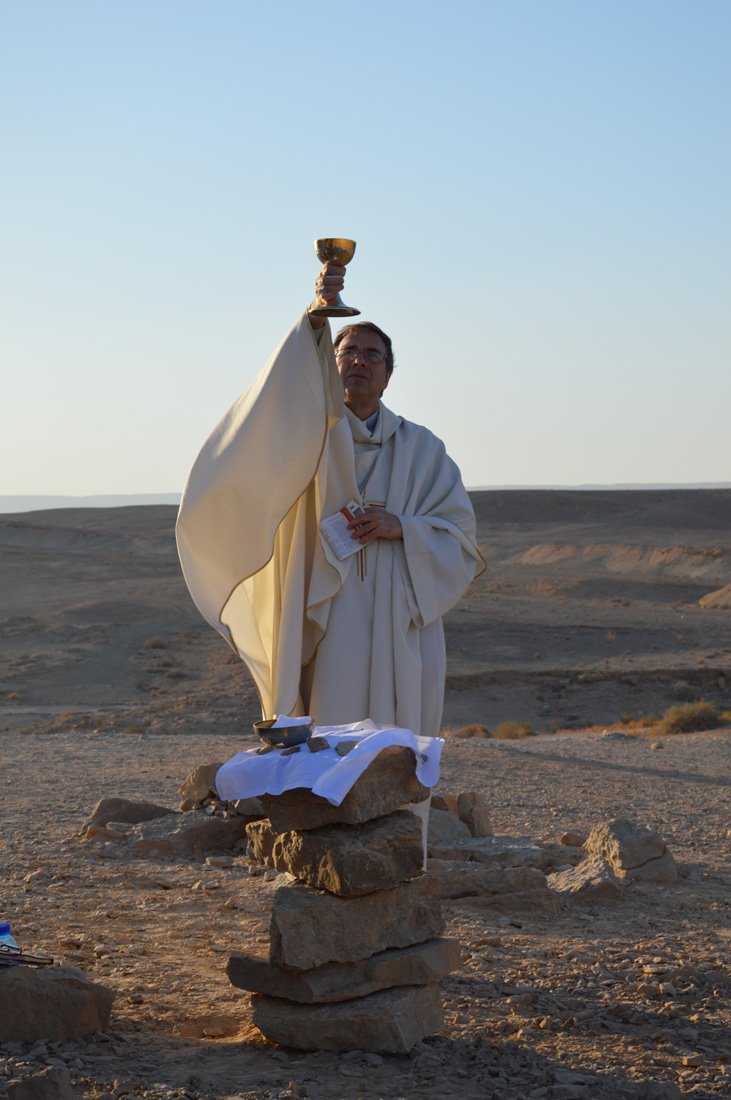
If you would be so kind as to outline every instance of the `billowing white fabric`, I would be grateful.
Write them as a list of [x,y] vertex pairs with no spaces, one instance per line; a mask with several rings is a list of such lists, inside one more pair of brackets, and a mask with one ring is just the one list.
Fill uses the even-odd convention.
[[[441,754],[444,742],[441,738],[422,737],[407,729],[381,727],[369,721],[342,726],[315,727],[315,733],[326,738],[330,747],[312,754],[304,745],[299,752],[284,757],[281,749],[258,756],[256,749],[238,753],[224,764],[217,773],[215,784],[221,798],[227,800],[255,797],[264,794],[277,795],[294,788],[307,788],[337,806],[382,749],[392,745],[409,747],[415,752],[417,777],[425,787],[433,787],[439,780]],[[335,747],[339,741],[356,741],[356,747],[343,757],[337,754]]]
[[[458,470],[435,435],[382,407],[373,438],[345,405],[328,329],[318,344],[305,313],[254,383],[221,421],[197,458],[184,493],[177,525],[177,541],[184,574],[196,606],[248,664],[260,695],[263,715],[311,714],[318,724],[343,724],[368,716],[376,722],[435,736],[441,721],[445,664],[441,616],[456,603],[483,562],[475,541],[474,515]],[[361,554],[339,562],[319,537],[319,519],[335,512],[352,498],[383,505],[402,519],[403,541],[376,540]]]

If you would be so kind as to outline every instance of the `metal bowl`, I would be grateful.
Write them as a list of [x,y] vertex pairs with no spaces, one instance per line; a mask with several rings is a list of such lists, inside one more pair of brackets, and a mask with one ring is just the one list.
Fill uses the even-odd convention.
[[274,728],[275,719],[256,721],[253,725],[253,730],[267,745],[289,747],[305,743],[312,733],[314,723],[299,724],[291,726],[279,726]]

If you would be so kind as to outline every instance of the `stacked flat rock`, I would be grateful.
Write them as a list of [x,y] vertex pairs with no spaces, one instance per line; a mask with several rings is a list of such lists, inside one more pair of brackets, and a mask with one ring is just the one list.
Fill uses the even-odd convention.
[[251,992],[254,1023],[271,1041],[295,1048],[407,1053],[416,1043],[444,1026],[438,981],[460,963],[459,944],[440,936],[444,928],[438,884],[423,872],[422,822],[403,806],[425,800],[430,792],[416,780],[414,753],[408,748],[392,747],[379,753],[338,807],[302,788],[262,799],[267,818],[247,825],[250,859],[293,876],[276,889],[271,913],[269,958],[237,954],[229,959],[228,974],[233,984]]

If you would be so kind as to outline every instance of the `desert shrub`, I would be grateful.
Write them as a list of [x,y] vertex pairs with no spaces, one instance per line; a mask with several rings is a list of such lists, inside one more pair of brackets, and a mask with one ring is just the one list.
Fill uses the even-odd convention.
[[500,723],[495,729],[493,733],[493,737],[499,739],[522,739],[534,735],[534,732],[529,723],[511,720]]
[[658,731],[664,734],[685,733],[716,728],[722,719],[716,707],[706,701],[702,701],[672,706],[664,714],[658,725]]
[[724,724],[731,724],[731,710],[725,710],[721,712],[720,717]]
[[164,649],[168,647],[168,643],[165,639],[157,636],[147,639],[143,644],[143,649],[147,650]]
[[683,701],[695,701],[698,697],[698,693],[694,687],[685,680],[677,680],[672,687],[672,694],[674,698]]
[[491,736],[486,726],[478,723],[474,723],[455,728],[449,727],[442,732],[445,737],[478,738],[488,738]]

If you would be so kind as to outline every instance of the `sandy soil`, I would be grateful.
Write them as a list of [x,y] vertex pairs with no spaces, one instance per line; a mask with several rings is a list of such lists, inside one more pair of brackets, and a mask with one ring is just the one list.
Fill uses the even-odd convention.
[[[731,983],[728,966],[731,931],[731,730],[664,738],[595,733],[545,733],[520,742],[448,738],[442,789],[482,791],[491,803],[496,831],[555,841],[566,828],[585,833],[595,822],[622,814],[659,829],[682,867],[679,886],[631,888],[617,906],[559,906],[555,911],[527,912],[474,899],[445,903],[449,932],[464,944],[464,964],[442,985],[448,1026],[406,1057],[294,1053],[275,1049],[251,1025],[247,997],[225,980],[227,954],[265,939],[273,880],[201,864],[134,860],[82,843],[78,830],[99,797],[116,794],[176,805],[176,788],[194,765],[231,754],[249,742],[248,721],[256,715],[256,697],[223,644],[197,618],[180,583],[171,542],[172,509],[142,508],[0,516],[3,654],[0,709],[2,910],[26,948],[44,950],[111,985],[117,996],[109,1033],[77,1044],[0,1045],[0,1097],[10,1079],[56,1059],[69,1066],[83,1096],[98,1097],[133,1091],[151,1097],[499,1097],[631,1097],[643,1081],[677,1082],[685,1096],[720,1097],[731,1093]],[[446,717],[450,723],[527,719],[543,730],[662,710],[679,697],[704,696],[729,707],[731,611],[699,607],[698,600],[731,580],[731,492],[477,495],[480,534],[491,567],[446,624],[451,647]]]

